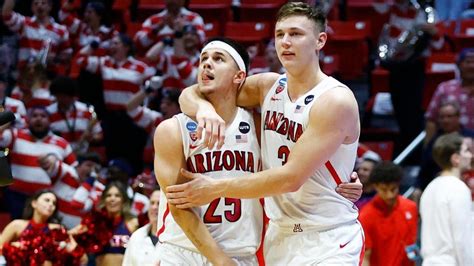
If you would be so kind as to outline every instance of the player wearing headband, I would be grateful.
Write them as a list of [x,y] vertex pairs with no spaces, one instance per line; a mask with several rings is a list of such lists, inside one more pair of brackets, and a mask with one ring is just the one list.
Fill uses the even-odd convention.
[[[212,178],[231,178],[259,170],[260,162],[260,150],[253,116],[250,112],[236,106],[237,93],[245,79],[250,59],[244,48],[226,39],[213,39],[205,46],[201,53],[198,74],[198,81],[201,94],[212,103],[217,112],[229,125],[225,133],[226,144],[219,150],[209,150],[196,136],[197,124],[193,118],[180,114],[161,123],[156,129],[154,138],[155,154],[155,173],[161,188],[165,190],[167,186],[183,182],[185,180],[178,175],[181,168],[186,168],[190,171],[200,173]],[[160,265],[229,265],[236,263],[240,265],[257,265],[256,252],[259,247],[262,233],[262,223],[263,211],[260,202],[256,199],[217,198],[208,204],[196,208],[180,210],[168,203],[166,197],[162,193],[159,214],[158,237],[161,244],[159,250]]]

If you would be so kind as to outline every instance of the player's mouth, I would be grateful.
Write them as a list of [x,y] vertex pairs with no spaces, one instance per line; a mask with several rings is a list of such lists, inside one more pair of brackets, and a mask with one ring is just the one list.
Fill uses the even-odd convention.
[[283,51],[281,54],[282,57],[285,58],[289,58],[295,56],[295,53],[288,51]]
[[201,76],[203,82],[204,81],[209,81],[214,80],[214,75],[209,72],[203,72]]

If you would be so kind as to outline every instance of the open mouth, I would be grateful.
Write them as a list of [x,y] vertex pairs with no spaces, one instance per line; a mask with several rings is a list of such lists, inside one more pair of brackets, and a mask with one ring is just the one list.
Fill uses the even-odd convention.
[[202,74],[202,79],[203,81],[214,80],[214,75],[210,74],[212,73],[207,72]]

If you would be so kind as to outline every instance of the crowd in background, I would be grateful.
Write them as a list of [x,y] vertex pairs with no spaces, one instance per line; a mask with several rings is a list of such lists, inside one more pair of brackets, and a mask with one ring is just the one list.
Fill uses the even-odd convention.
[[[8,110],[15,113],[16,122],[0,127],[0,148],[7,149],[14,182],[0,191],[0,211],[8,214],[12,222],[3,230],[0,240],[3,256],[10,261],[30,259],[40,263],[44,262],[106,265],[110,264],[141,265],[158,244],[155,234],[159,199],[159,189],[153,174],[153,148],[151,142],[154,129],[162,121],[180,113],[178,98],[182,89],[195,83],[200,51],[206,39],[205,19],[187,7],[189,3],[183,0],[165,0],[163,10],[144,20],[140,29],[132,36],[120,19],[112,17],[114,0],[67,1],[37,0],[25,1],[3,0],[1,4],[0,43],[0,111]],[[404,175],[402,168],[361,145],[358,152],[359,158],[355,168],[364,187],[362,198],[356,203],[367,238],[366,264],[375,265],[411,265],[420,260],[419,196],[446,167],[432,155],[438,139],[445,134],[456,132],[465,137],[474,138],[474,47],[456,51],[456,77],[439,84],[425,113],[421,109],[426,59],[432,54],[445,51],[449,41],[434,23],[427,20],[423,2],[420,7],[407,0],[381,1],[374,0],[374,7],[378,12],[390,14],[382,33],[388,46],[396,48],[402,34],[415,27],[421,31],[419,47],[407,48],[410,53],[384,57],[374,56],[376,47],[368,59],[374,67],[381,67],[389,72],[389,90],[398,131],[395,152],[399,154],[424,128],[427,134],[421,150],[413,159],[421,168],[416,184],[417,189],[410,201],[398,194]],[[281,73],[285,71],[279,62],[272,39],[268,39],[247,47],[252,58],[264,58],[264,62],[249,69],[251,74],[271,71]],[[433,3],[441,24],[460,20],[471,15],[466,11],[471,1],[437,1]],[[309,1],[321,5],[328,13],[329,18],[343,17],[346,1]],[[467,182],[474,195],[474,173],[466,165],[458,175]],[[463,198],[454,208],[462,208],[460,216],[474,219],[470,205],[466,206]],[[136,15],[138,1],[131,1],[130,12]],[[456,188],[465,194],[468,186],[456,183]],[[44,256],[37,256],[34,249],[41,246]],[[233,10],[238,14],[239,1],[233,1]],[[36,240],[35,235],[46,235],[45,240]],[[472,143],[465,147],[473,153]],[[460,221],[446,221],[455,224]]]

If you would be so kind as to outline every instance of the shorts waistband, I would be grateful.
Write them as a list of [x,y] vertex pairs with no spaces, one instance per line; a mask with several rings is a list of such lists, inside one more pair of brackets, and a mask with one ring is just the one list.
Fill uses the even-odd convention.
[[343,223],[327,226],[320,226],[312,224],[299,223],[287,224],[281,224],[275,223],[271,221],[269,222],[269,226],[273,226],[274,227],[279,231],[283,233],[291,234],[317,232],[325,232],[333,230],[342,227],[340,226],[352,225],[358,223],[358,220],[353,220],[355,221],[351,221]]

